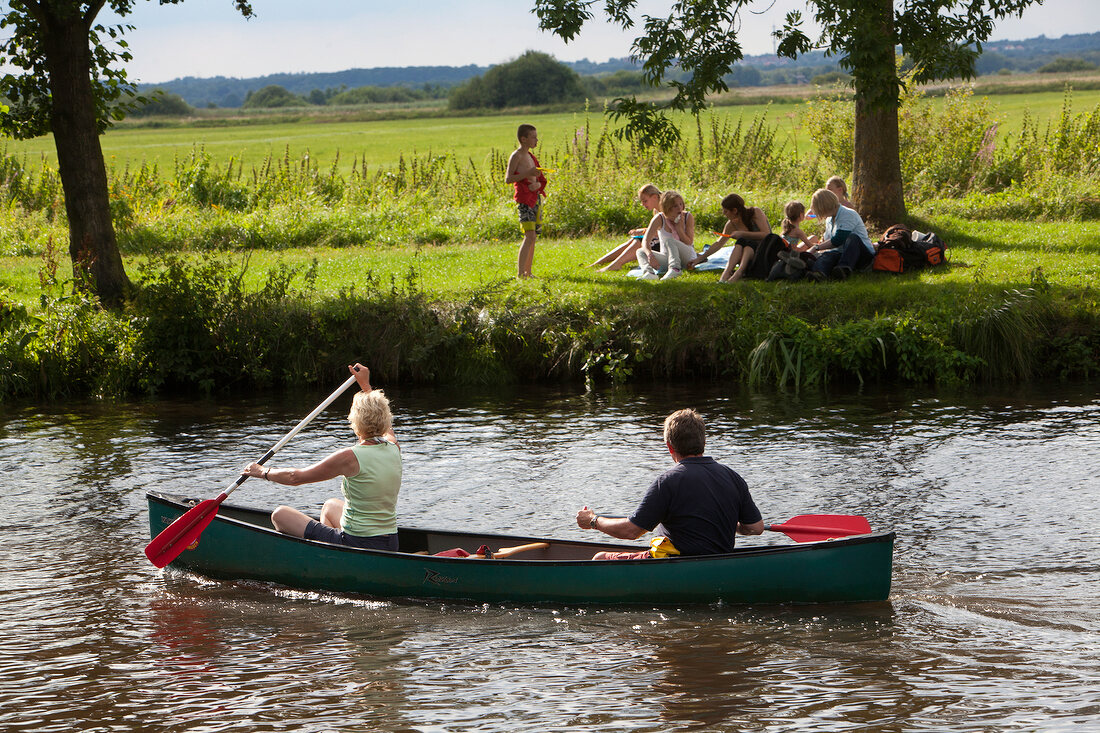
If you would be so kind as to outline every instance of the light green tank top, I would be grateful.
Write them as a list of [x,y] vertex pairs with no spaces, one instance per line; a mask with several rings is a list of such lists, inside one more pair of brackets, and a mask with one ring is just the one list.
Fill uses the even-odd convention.
[[396,445],[383,441],[373,445],[356,445],[352,449],[359,463],[360,471],[354,476],[344,478],[342,484],[345,506],[341,522],[341,529],[348,534],[364,537],[391,534],[397,532],[396,507],[402,472],[401,452]]

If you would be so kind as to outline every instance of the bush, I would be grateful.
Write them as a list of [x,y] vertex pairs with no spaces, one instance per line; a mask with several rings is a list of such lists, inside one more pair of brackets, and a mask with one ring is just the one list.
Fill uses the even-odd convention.
[[391,87],[363,86],[341,92],[328,100],[328,104],[335,105],[360,105],[386,103],[405,103],[429,98],[426,92],[399,86]]
[[242,105],[246,109],[272,108],[295,107],[308,106],[309,102],[297,95],[293,94],[279,85],[269,85],[257,91],[250,91]]
[[513,61],[493,67],[482,76],[475,77],[454,89],[449,100],[449,107],[455,110],[477,108],[501,109],[507,107],[528,106],[580,101],[585,98],[585,91],[578,74],[546,54],[533,51],[529,51]]
[[151,92],[146,103],[139,105],[129,112],[128,116],[133,117],[168,116],[189,116],[195,111],[180,95],[158,89]]
[[1038,69],[1038,73],[1068,73],[1086,71],[1093,71],[1100,67],[1095,64],[1080,58],[1072,58],[1060,57],[1051,62],[1044,65]]

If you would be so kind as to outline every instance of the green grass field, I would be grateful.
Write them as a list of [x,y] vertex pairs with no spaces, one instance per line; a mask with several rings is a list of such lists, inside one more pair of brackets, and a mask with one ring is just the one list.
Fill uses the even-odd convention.
[[[108,131],[103,138],[103,150],[109,166],[138,168],[143,162],[156,165],[162,171],[171,171],[176,158],[186,158],[197,146],[205,149],[215,163],[224,165],[231,157],[243,162],[246,170],[262,164],[266,156],[279,158],[288,153],[294,161],[307,153],[325,170],[339,157],[339,168],[346,174],[356,160],[366,162],[370,169],[395,166],[402,155],[431,153],[452,154],[460,161],[473,160],[480,168],[489,161],[494,150],[504,154],[515,148],[515,128],[523,121],[538,125],[545,152],[553,152],[589,124],[594,138],[606,123],[599,109],[590,112],[391,120],[347,122],[336,116],[332,122],[255,122],[247,125],[205,127],[119,128]],[[793,101],[784,103],[718,107],[703,116],[704,129],[709,123],[709,115],[748,122],[761,115],[780,129],[779,140],[787,143],[792,154],[803,155],[813,148],[808,136],[798,131],[804,104]],[[1000,135],[1017,133],[1026,112],[1044,126],[1061,112],[1064,95],[1060,92],[997,95],[989,98],[997,117],[1002,120]],[[6,141],[7,153],[25,156],[32,167],[44,159],[54,165],[55,153],[51,136],[25,141]],[[1085,112],[1100,104],[1100,89],[1073,92],[1072,101],[1074,112]],[[684,135],[694,137],[695,124],[684,116]],[[927,103],[935,105],[940,101],[934,97]]]

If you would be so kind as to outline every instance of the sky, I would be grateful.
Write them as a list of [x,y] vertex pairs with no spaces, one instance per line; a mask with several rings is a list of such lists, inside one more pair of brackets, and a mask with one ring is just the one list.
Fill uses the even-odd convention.
[[[531,49],[546,52],[563,61],[603,61],[629,55],[634,33],[597,21],[602,2],[596,2],[597,19],[589,22],[575,41],[566,44],[553,35],[539,31],[532,0],[397,0],[385,3],[368,0],[253,0],[254,18],[246,21],[235,12],[231,0],[188,0],[178,5],[160,5],[154,2],[138,2],[133,13],[124,20],[135,28],[126,35],[134,58],[127,67],[132,80],[154,84],[185,76],[246,78],[278,73],[320,72],[389,66],[493,64],[507,61]],[[1100,0],[1045,0],[1041,6],[1031,6],[1021,19],[1005,19],[998,24],[991,40],[1008,40],[1100,31]],[[754,4],[758,14],[744,13],[740,35],[745,55],[772,53],[772,26],[780,26],[788,9],[805,9],[805,0],[763,0]],[[667,14],[670,1],[638,0],[639,12],[655,15]],[[102,22],[118,22],[103,14]]]

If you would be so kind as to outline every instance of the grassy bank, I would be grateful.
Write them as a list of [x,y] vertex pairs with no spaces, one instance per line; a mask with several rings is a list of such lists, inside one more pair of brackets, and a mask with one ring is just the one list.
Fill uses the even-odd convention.
[[[232,255],[170,255],[129,261],[141,288],[134,302],[121,315],[104,312],[68,292],[47,266],[32,274],[47,283],[40,309],[9,301],[4,308],[0,355],[0,393],[8,397],[244,390],[329,382],[353,359],[370,363],[386,382],[491,383],[542,380],[588,380],[607,382],[671,378],[723,379],[802,388],[853,382],[961,384],[975,382],[1095,378],[1100,355],[1100,228],[945,220],[927,222],[951,244],[949,267],[905,276],[868,275],[826,284],[745,282],[735,286],[718,285],[715,273],[691,273],[667,284],[638,281],[622,273],[599,274],[583,267],[610,243],[603,237],[539,243],[534,282],[513,279],[515,243],[398,249],[318,248]],[[1,264],[29,281],[37,262],[19,257]]]

